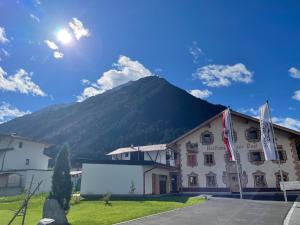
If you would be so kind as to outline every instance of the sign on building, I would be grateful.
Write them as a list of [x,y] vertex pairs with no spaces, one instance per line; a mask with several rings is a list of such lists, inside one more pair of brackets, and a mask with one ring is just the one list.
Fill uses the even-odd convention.
[[287,182],[280,182],[280,189],[283,190],[283,183],[284,183],[284,189],[287,190],[300,190],[300,181],[285,181]]

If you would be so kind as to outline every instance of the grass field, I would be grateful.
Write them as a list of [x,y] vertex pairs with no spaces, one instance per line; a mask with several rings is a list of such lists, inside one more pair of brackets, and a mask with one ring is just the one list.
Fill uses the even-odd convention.
[[[84,200],[77,204],[72,204],[71,209],[69,212],[68,217],[69,222],[73,225],[107,225],[157,213],[201,203],[205,200],[198,198],[192,198],[181,196],[164,196],[166,197],[152,198],[126,199],[113,199],[111,202],[111,206],[105,206],[102,200]],[[18,196],[14,197],[0,197],[0,225],[6,225],[14,213],[12,210],[16,210],[22,202],[23,196]],[[39,195],[32,198],[29,205],[26,220],[26,225],[34,225],[41,219],[43,203],[46,197],[45,195]],[[20,217],[12,224],[16,225],[20,225],[21,218]]]

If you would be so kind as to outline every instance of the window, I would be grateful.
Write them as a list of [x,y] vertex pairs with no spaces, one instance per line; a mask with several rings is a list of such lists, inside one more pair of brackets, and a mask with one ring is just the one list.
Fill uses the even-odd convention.
[[278,163],[278,155],[279,153],[279,159],[281,163],[285,163],[287,159],[286,151],[284,150],[283,149],[282,145],[277,145],[278,150],[278,154],[277,155],[277,151],[275,151],[276,159],[277,160],[272,160],[273,163]]
[[[280,161],[284,161],[283,151],[278,151],[279,159]],[[277,153],[276,151],[276,158],[278,158]]]
[[251,142],[256,142],[260,140],[260,133],[259,129],[254,127],[250,127],[250,128],[246,130],[246,139]]
[[127,158],[129,155],[128,151],[127,153],[123,154],[125,155],[123,156]]
[[191,143],[190,141],[186,143],[186,148],[188,152],[198,152],[198,143]]
[[[279,171],[275,173],[276,181],[276,185],[279,189],[280,187],[280,182],[282,181],[280,171]],[[287,181],[289,180],[288,175],[288,173],[284,171],[282,171],[283,175],[283,181]]]
[[296,149],[299,162],[300,160],[300,144],[299,142],[296,146]]
[[[237,133],[234,129],[233,131],[233,134],[234,142],[237,142]],[[222,133],[222,139],[224,142],[224,130]]]
[[255,182],[255,187],[265,187],[266,185],[265,184],[265,180],[264,182],[265,178],[264,175],[256,175],[254,176]]
[[252,164],[259,165],[263,164],[264,163],[264,159],[263,152],[261,151],[250,151],[249,154],[249,160]]
[[255,140],[258,139],[258,132],[256,130],[253,130],[249,131],[248,135],[249,139]]
[[209,145],[213,143],[214,142],[213,135],[211,132],[207,131],[206,131],[202,133],[201,136],[201,141],[203,145]]
[[[282,150],[278,150],[279,160],[282,162],[286,162],[286,152]],[[277,152],[276,150],[275,155],[276,153],[276,159],[277,159],[278,159]],[[276,160],[274,160],[276,161],[278,161]]]
[[169,153],[166,153],[166,160],[170,160],[171,156]]
[[187,166],[193,167],[197,166],[197,155],[195,154],[187,154]]
[[251,160],[254,161],[262,161],[262,157],[261,152],[251,152]]
[[166,160],[170,160],[174,157],[172,157],[172,152],[170,151],[166,151]]
[[[226,152],[224,155],[224,159],[226,163],[232,162],[234,162],[229,159],[229,155],[227,151]],[[236,153],[236,157],[237,161],[240,161],[240,155],[237,151]],[[250,162],[250,159],[249,160]]]
[[264,173],[260,171],[255,171],[257,172],[253,173],[254,183],[254,187],[259,188],[267,187],[267,185],[265,177],[265,173]]
[[215,165],[214,157],[214,153],[210,152],[212,153],[204,153],[204,165],[208,166],[212,166]]
[[30,161],[30,159],[26,159],[25,164],[25,165],[29,165]]
[[176,152],[174,152],[174,160],[177,160],[178,158],[178,153]]
[[23,142],[19,142],[19,148],[22,148],[23,146]]
[[198,186],[198,175],[194,173],[193,173],[189,175],[188,176],[188,185],[191,186]]
[[216,176],[217,175],[211,172],[208,174],[206,174],[206,181],[207,187],[217,187]]

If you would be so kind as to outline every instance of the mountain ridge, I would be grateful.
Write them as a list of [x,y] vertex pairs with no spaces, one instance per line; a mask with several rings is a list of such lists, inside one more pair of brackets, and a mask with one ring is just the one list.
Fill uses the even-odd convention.
[[55,105],[47,107],[38,111],[22,117],[14,119],[0,125],[0,132],[9,133],[14,133],[54,144],[55,145],[46,152],[53,157],[63,143],[68,142],[71,148],[72,156],[79,157],[94,157],[105,158],[106,153],[116,148],[132,145],[141,145],[166,143],[172,140],[225,109],[223,105],[215,105],[203,100],[196,98],[185,91],[175,86],[164,79],[155,76],[151,76],[132,81],[95,96],[89,98],[82,102]]

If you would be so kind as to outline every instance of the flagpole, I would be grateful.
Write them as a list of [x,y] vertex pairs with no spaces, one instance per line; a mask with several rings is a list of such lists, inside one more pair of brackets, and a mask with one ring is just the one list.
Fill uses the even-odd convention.
[[277,144],[275,138],[275,134],[272,121],[271,111],[269,105],[269,101],[267,100],[266,102],[267,104],[270,117],[271,128],[272,132],[274,146],[276,153],[277,156],[276,157],[278,161],[278,163],[280,174],[280,178],[281,176],[279,183],[280,186],[280,181],[282,181],[283,182],[282,187],[283,190],[282,190],[284,194],[284,199],[286,203],[287,201],[287,196],[285,188],[283,173],[281,165],[281,161],[279,156],[279,152],[277,146]]
[[231,128],[230,130],[231,136],[233,140],[234,146],[234,150],[233,150],[235,157],[236,160],[235,161],[237,172],[239,187],[240,195],[240,199],[243,199],[242,186],[240,175],[240,169],[238,165],[238,160],[237,149],[235,143],[235,139],[233,131],[232,117],[231,116],[230,107],[228,107],[229,112],[230,116],[230,124],[231,122],[230,126]]

